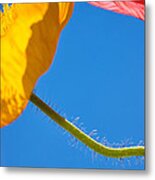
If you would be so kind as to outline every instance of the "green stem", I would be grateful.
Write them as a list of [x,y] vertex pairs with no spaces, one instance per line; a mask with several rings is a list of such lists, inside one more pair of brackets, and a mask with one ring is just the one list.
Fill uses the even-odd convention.
[[105,156],[115,158],[122,158],[134,156],[144,156],[145,152],[144,146],[125,147],[120,148],[116,148],[108,147],[96,141],[82,131],[73,124],[66,119],[61,116],[45,103],[37,96],[33,93],[32,94],[30,98],[31,102],[33,103],[47,115],[52,119],[58,124],[75,137],[82,142],[87,146],[96,152]]

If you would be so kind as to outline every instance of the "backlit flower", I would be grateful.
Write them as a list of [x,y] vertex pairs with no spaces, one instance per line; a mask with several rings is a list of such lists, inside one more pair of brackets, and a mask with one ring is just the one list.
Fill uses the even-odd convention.
[[60,33],[63,28],[67,23],[71,16],[73,8],[73,3],[33,3],[29,4],[22,4],[4,5],[4,12],[1,12],[0,16],[1,22],[1,32],[0,36],[1,46],[1,87],[0,85],[1,101],[0,103],[1,107],[1,122],[0,127],[6,126],[16,119],[21,113],[26,106],[29,98],[38,78],[49,68],[52,62],[56,49]]

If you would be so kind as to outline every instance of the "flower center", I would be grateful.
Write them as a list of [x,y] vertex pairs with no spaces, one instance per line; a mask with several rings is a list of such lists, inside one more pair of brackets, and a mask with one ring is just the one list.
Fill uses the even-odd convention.
[[0,12],[1,28],[0,37],[4,36],[11,26],[13,25],[16,18],[15,7],[14,5],[4,4],[3,6],[3,10],[1,11]]

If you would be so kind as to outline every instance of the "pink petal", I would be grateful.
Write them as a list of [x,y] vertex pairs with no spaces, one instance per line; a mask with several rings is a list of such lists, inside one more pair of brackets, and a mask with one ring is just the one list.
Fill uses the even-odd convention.
[[144,20],[144,14],[145,0],[134,1],[132,0],[130,1],[97,1],[87,2],[90,4],[104,9],[113,11],[118,13],[127,15],[132,16],[133,16],[139,19]]

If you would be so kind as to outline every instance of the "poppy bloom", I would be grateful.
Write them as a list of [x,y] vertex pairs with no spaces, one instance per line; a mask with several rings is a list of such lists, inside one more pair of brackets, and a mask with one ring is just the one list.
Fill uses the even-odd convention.
[[136,0],[132,0],[130,1],[98,1],[94,2],[96,1],[89,2],[90,4],[95,6],[98,7],[102,8],[106,10],[110,10],[114,12],[127,15],[132,16],[133,16],[139,19],[144,20],[144,0],[140,0],[134,1]]
[[1,122],[0,127],[6,126],[16,119],[21,113],[26,106],[29,98],[38,78],[49,68],[52,62],[56,49],[60,33],[70,18],[72,13],[73,7],[73,3],[43,3],[39,4],[34,3],[30,4],[13,4],[12,6],[4,5],[4,12],[1,12],[0,16],[1,18],[1,32],[0,36],[1,44],[1,98]]
[[[14,4],[10,6],[4,4],[4,12],[0,12],[1,26],[0,38],[1,44],[1,83],[0,90],[1,96],[0,107],[1,111],[0,114],[1,118],[0,127],[4,127],[14,121],[21,113],[25,108],[27,104],[33,89],[39,77],[48,70],[53,60],[60,34],[63,29],[69,20],[72,14],[74,4],[70,2],[66,3],[44,3],[18,4]],[[114,11],[119,13],[126,14],[142,19],[144,19],[144,2],[143,0],[136,3],[130,2],[105,2],[89,2],[90,4],[106,9]]]

